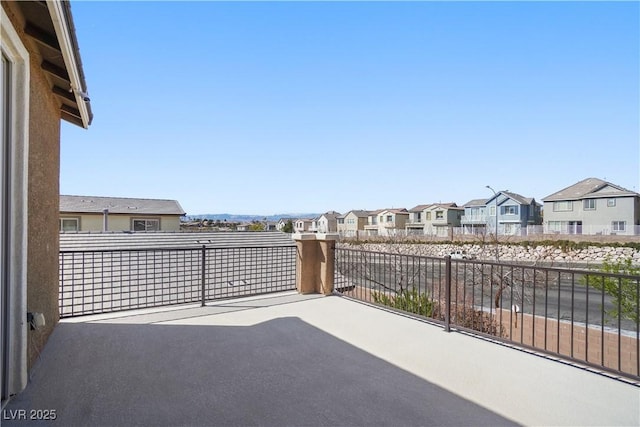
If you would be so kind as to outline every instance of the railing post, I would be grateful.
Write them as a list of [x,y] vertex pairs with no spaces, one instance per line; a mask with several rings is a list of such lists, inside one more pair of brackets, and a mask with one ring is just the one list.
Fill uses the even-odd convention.
[[293,237],[296,243],[297,249],[296,272],[296,288],[300,294],[318,293],[329,295],[333,292],[334,284],[335,242],[338,238],[337,233],[296,233]]
[[444,257],[445,259],[445,332],[450,332],[450,325],[451,303],[451,257],[452,256],[448,255]]
[[205,293],[206,271],[206,246],[202,244],[201,257],[201,306],[204,307],[205,305]]

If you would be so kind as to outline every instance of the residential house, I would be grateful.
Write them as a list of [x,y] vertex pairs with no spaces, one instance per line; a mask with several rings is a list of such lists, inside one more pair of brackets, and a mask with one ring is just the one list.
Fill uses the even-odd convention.
[[464,204],[464,214],[461,219],[461,225],[465,234],[481,234],[485,233],[487,224],[486,205],[486,199],[474,199]]
[[264,230],[267,231],[278,231],[277,226],[278,228],[278,222],[272,221],[265,221],[264,224]]
[[409,213],[409,219],[405,226],[406,228],[407,234],[417,234],[421,235],[425,234],[425,220],[424,212],[426,208],[430,206],[429,204],[421,204],[423,205],[418,205],[408,211]]
[[365,210],[352,210],[347,213],[336,218],[337,222],[337,230],[341,237],[358,237],[358,231],[364,231],[365,226],[368,222],[370,212]]
[[239,223],[236,227],[236,231],[250,231],[251,223],[249,222],[241,222],[243,223]]
[[314,220],[306,218],[302,218],[294,221],[294,232],[298,233],[305,232],[309,232],[311,229],[313,221]]
[[178,202],[173,200],[125,198],[108,197],[78,196],[60,195],[60,231],[84,231],[89,232],[112,231],[180,231],[180,217],[186,214]]
[[596,178],[587,178],[552,194],[542,199],[544,203],[544,225],[547,232],[578,234],[636,234],[640,232],[637,227],[640,223],[640,194],[603,180]]
[[2,403],[26,386],[28,369],[32,366],[58,321],[59,209],[59,160],[61,119],[87,129],[93,118],[69,2],[53,0],[48,2],[32,1],[2,1],[0,9],[0,100],[1,139],[0,156],[0,288],[1,366],[0,384]]
[[316,220],[316,232],[321,233],[337,233],[337,219],[340,213],[335,211],[329,211],[319,216]]
[[424,234],[442,237],[452,236],[453,228],[460,226],[462,216],[464,212],[464,207],[458,207],[455,203],[451,202],[452,203],[442,203],[432,204],[426,207],[423,212],[424,229]]
[[403,208],[398,209],[382,209],[370,212],[368,225],[365,225],[365,229],[370,235],[387,236],[395,236],[400,231],[404,232],[406,223],[409,221],[409,212]]
[[472,200],[464,206],[465,214],[461,219],[461,223],[466,233],[496,233],[500,235],[527,235],[527,226],[541,224],[542,219],[541,212],[541,205],[533,198],[529,198],[507,191],[501,191],[486,200],[478,199]]

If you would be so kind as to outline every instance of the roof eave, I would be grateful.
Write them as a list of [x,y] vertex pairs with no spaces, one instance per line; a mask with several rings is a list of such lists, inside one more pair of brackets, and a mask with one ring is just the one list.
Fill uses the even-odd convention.
[[65,65],[71,82],[71,86],[81,117],[82,127],[87,129],[91,123],[92,119],[86,85],[79,55],[78,46],[71,14],[70,6],[68,1],[47,1],[47,5],[60,47]]

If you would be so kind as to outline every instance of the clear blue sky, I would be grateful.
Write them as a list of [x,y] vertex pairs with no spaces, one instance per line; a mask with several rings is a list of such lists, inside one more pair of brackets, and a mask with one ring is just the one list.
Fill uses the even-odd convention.
[[209,213],[270,214],[406,207],[440,201],[462,203],[492,195],[485,185],[539,199],[587,177],[601,178],[640,192],[640,10],[638,2],[257,2],[72,2],[72,9],[95,120],[89,130],[63,124],[61,155],[61,194],[177,199],[189,215]]

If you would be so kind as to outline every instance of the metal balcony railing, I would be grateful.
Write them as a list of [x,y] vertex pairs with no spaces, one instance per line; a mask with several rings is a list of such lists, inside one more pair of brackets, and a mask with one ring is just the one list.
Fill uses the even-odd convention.
[[463,330],[591,366],[636,380],[640,379],[640,276],[609,274],[591,271],[536,267],[492,262],[468,261],[394,254],[351,249],[336,248],[335,288],[344,295],[417,315],[441,325],[448,331],[452,329]]
[[113,250],[62,250],[59,256],[59,298],[60,316],[64,317],[196,302],[204,303],[209,300],[237,297],[295,289],[296,246],[210,248],[204,247],[198,248],[123,249]]

